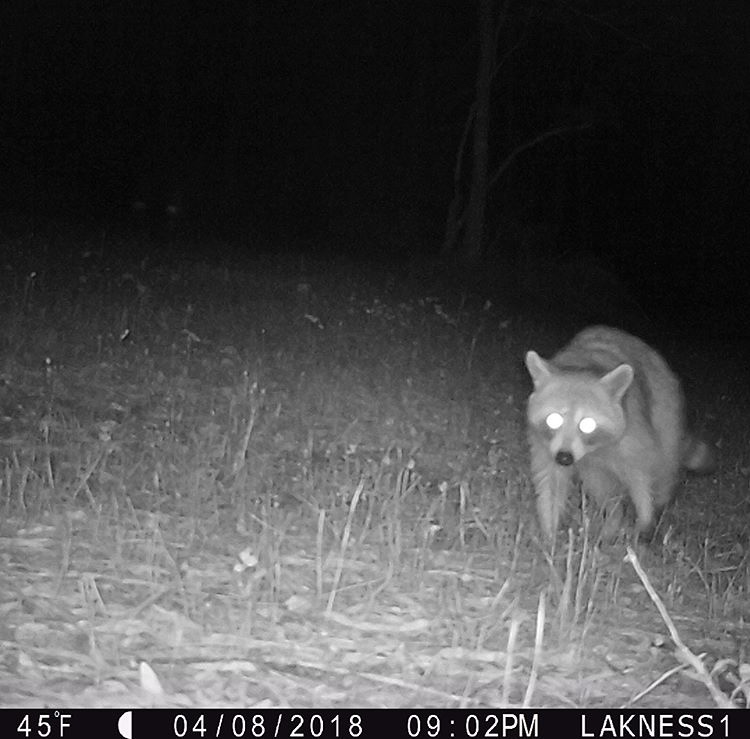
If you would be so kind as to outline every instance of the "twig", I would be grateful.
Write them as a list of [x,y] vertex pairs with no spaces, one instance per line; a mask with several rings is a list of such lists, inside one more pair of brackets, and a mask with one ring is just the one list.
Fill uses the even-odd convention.
[[633,548],[628,545],[626,559],[633,567],[655,605],[670,634],[672,640],[676,646],[676,656],[686,665],[692,668],[695,672],[694,677],[706,687],[716,704],[720,708],[735,708],[734,704],[721,691],[716,685],[707,671],[701,657],[694,654],[683,642],[661,599],[651,584],[649,579],[642,567]]

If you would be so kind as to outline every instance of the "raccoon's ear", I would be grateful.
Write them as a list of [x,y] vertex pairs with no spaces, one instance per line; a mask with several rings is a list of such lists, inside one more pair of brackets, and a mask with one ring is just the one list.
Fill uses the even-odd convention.
[[545,382],[552,374],[548,363],[544,360],[534,351],[530,349],[525,356],[525,362],[526,366],[535,386],[536,387]]
[[619,401],[623,396],[633,381],[634,373],[633,368],[627,364],[621,364],[601,378],[600,382],[605,388],[608,393],[614,400]]

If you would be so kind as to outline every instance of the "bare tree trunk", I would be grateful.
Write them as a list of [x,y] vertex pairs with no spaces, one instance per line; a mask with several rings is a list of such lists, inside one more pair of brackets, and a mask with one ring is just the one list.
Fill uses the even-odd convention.
[[476,263],[483,254],[484,225],[488,186],[490,111],[491,88],[496,46],[496,36],[492,8],[492,0],[478,0],[479,46],[479,54],[477,78],[476,109],[474,124],[473,168],[466,223],[462,247],[462,256],[469,262]]
[[472,106],[466,120],[458,149],[454,171],[454,194],[448,209],[442,253],[445,256],[453,253],[456,248],[460,232],[463,226],[465,214],[462,209],[463,201],[461,190],[462,180],[462,168],[468,139],[475,113],[475,105]]

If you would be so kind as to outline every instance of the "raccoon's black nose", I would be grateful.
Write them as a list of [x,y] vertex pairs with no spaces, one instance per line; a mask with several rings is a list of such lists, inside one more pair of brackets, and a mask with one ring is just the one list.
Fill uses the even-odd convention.
[[575,462],[574,457],[572,453],[568,451],[562,450],[556,454],[555,459],[556,463],[561,466],[570,466]]

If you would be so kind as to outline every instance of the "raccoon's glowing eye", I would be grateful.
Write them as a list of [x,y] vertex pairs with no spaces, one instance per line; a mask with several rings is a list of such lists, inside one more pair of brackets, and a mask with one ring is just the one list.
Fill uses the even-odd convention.
[[585,417],[581,419],[578,425],[580,431],[585,434],[591,434],[596,430],[597,426],[597,422],[593,418],[589,417]]
[[552,430],[556,430],[560,428],[563,424],[564,420],[561,414],[554,412],[546,417],[545,421],[547,426]]

